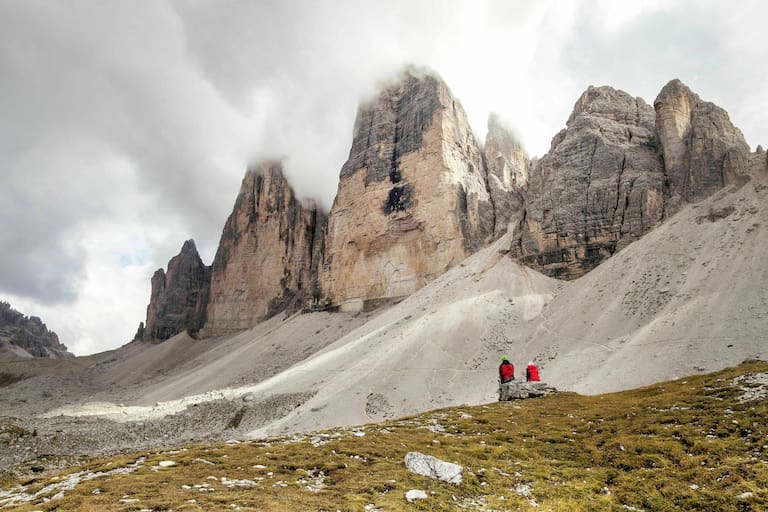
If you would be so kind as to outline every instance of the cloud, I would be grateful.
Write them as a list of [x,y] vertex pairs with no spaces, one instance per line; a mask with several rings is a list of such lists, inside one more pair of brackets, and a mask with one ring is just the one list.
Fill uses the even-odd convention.
[[212,261],[220,233],[248,163],[264,158],[284,157],[286,173],[300,196],[317,198],[327,209],[334,198],[340,168],[348,156],[357,102],[374,95],[378,85],[410,63],[439,72],[465,107],[476,134],[483,139],[488,113],[498,112],[534,156],[547,151],[551,137],[563,126],[576,99],[588,84],[611,84],[651,101],[665,81],[679,76],[698,93],[728,109],[751,143],[768,142],[765,114],[768,103],[768,75],[762,63],[766,7],[758,1],[741,3],[739,9],[712,1],[642,2],[631,5],[601,0],[515,2],[443,0],[368,2],[338,0],[333,2],[213,0],[148,2],[87,0],[76,2],[28,0],[0,3],[0,180],[0,214],[5,222],[0,234],[0,295],[26,314],[38,314],[78,354],[113,347],[129,339],[144,316],[152,270],[165,265],[187,238],[194,238],[205,262]]

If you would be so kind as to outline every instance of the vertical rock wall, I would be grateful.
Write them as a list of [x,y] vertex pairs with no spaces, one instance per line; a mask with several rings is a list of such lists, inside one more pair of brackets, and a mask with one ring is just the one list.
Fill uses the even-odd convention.
[[590,87],[578,100],[564,130],[554,138],[549,152],[539,160],[531,175],[525,199],[525,217],[518,228],[511,254],[526,264],[551,276],[568,279],[579,277],[624,246],[640,237],[660,223],[663,217],[663,190],[664,168],[656,147],[654,131],[654,110],[641,99],[609,87]]
[[515,137],[503,126],[497,116],[492,114],[488,121],[488,130],[485,143],[484,154],[488,172],[488,186],[494,208],[495,215],[494,238],[498,238],[508,231],[510,223],[518,223],[524,210],[524,194],[528,184],[531,163],[527,154]]
[[487,174],[480,148],[472,133],[463,109],[440,79],[428,74],[409,70],[398,83],[385,88],[375,100],[360,108],[355,124],[353,142],[349,157],[341,170],[339,187],[329,218],[321,283],[324,304],[345,309],[360,309],[383,300],[399,298],[410,294],[485,244],[493,235],[494,219],[493,205],[486,186]]
[[669,212],[677,211],[683,202],[693,202],[708,196],[727,185],[741,181],[746,173],[749,159],[749,147],[739,129],[733,126],[726,111],[712,103],[703,101],[679,80],[672,80],[661,90],[654,103],[656,114],[656,128],[663,156],[668,183]]
[[268,162],[248,171],[243,180],[234,208],[225,225],[213,264],[210,296],[205,327],[201,334],[205,336],[227,334],[251,327],[261,320],[284,310],[298,310],[306,304],[313,293],[318,293],[316,279],[313,273],[313,254],[317,256],[325,215],[313,204],[300,202],[284,177],[279,163]]

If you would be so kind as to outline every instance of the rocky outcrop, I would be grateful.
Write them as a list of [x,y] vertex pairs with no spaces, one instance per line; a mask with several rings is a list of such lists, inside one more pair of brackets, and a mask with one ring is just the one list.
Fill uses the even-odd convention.
[[484,149],[484,154],[488,172],[488,186],[495,213],[494,238],[498,238],[507,232],[510,223],[518,222],[524,210],[524,192],[528,184],[531,162],[522,146],[507,128],[503,126],[498,117],[492,113],[488,121],[488,129]]
[[488,242],[494,231],[494,209],[487,187],[487,174],[480,148],[470,129],[464,110],[439,77],[409,69],[398,82],[385,88],[376,99],[360,108],[355,122],[353,144],[347,161],[341,170],[339,187],[329,218],[322,278],[323,304],[353,310],[409,295]]
[[755,152],[751,153],[749,156],[748,174],[758,176],[768,173],[768,156],[762,146],[758,145]]
[[147,310],[146,322],[140,326],[135,338],[141,340],[164,340],[186,330],[195,337],[204,323],[210,288],[211,268],[204,265],[198,253],[194,240],[189,239],[183,245],[181,251],[168,262],[167,272],[160,268],[152,275],[150,300]]
[[732,124],[726,111],[712,103],[703,101],[679,80],[672,80],[661,90],[654,103],[656,114],[656,127],[663,156],[668,186],[668,211],[677,211],[683,202],[693,202],[706,197],[729,184],[743,182],[747,170],[749,158],[749,148],[741,132]]
[[499,395],[499,401],[519,400],[544,396],[558,392],[555,388],[543,382],[533,382],[511,381],[499,385],[498,393]]
[[0,300],[0,350],[4,357],[19,357],[23,358],[34,357],[60,359],[74,357],[60,341],[56,333],[49,330],[39,317],[32,316],[28,317],[12,308],[9,303]]
[[203,336],[227,334],[251,327],[260,321],[279,312],[297,310],[312,300],[313,294],[319,294],[316,274],[326,216],[314,203],[298,201],[283,174],[280,162],[265,162],[247,171],[232,212],[226,222],[212,267],[210,296]]
[[664,167],[656,146],[654,110],[642,100],[610,87],[590,87],[578,100],[564,130],[555,136],[549,152],[539,160],[530,177],[525,199],[525,215],[516,230],[511,254],[525,264],[554,277],[572,279],[580,277],[621,248],[642,236],[660,223],[664,215],[663,204]]

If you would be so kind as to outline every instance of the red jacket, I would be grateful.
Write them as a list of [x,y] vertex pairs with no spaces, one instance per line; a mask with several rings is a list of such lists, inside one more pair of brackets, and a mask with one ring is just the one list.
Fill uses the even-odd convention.
[[534,365],[529,365],[526,371],[526,375],[527,381],[536,381],[536,382],[540,381],[540,378],[538,368]]
[[514,367],[511,363],[507,362],[503,362],[499,367],[499,377],[502,383],[509,381],[514,379]]

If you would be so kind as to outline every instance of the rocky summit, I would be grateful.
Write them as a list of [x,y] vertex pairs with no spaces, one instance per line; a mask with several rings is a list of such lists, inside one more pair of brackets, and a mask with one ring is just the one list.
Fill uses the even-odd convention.
[[284,176],[279,162],[266,162],[251,169],[246,173],[232,212],[226,222],[212,268],[210,296],[203,335],[208,336],[231,333],[251,327],[260,321],[280,311],[299,309],[318,294],[315,269],[322,249],[322,233],[326,215],[313,203],[299,201]]
[[740,131],[734,127],[723,109],[701,99],[677,79],[666,84],[651,107],[644,100],[608,86],[589,87],[577,101],[564,129],[553,138],[550,150],[539,159],[531,160],[514,136],[494,114],[489,118],[486,142],[481,146],[472,132],[462,106],[438,75],[411,67],[358,109],[349,157],[341,169],[337,193],[330,213],[296,197],[278,162],[263,162],[248,169],[232,212],[225,225],[212,267],[204,266],[192,244],[155,274],[145,327],[139,327],[138,339],[165,339],[184,330],[207,337],[228,334],[247,329],[277,313],[303,310],[364,311],[409,296],[478,250],[509,232],[508,254],[517,261],[554,278],[577,279],[658,226],[685,205],[705,198],[728,186],[742,186],[753,175],[768,172],[768,159],[761,147],[752,155]]
[[575,278],[584,274],[625,245],[638,238],[661,222],[663,214],[663,162],[656,149],[653,109],[641,99],[609,87],[590,87],[578,100],[564,130],[554,137],[550,151],[540,159],[533,172],[525,196],[524,216],[512,247],[512,254],[525,264],[554,277]]
[[47,358],[58,359],[74,357],[60,341],[56,333],[49,330],[39,317],[32,316],[28,317],[12,308],[8,302],[0,301],[0,359],[11,358]]
[[203,325],[210,287],[211,267],[204,265],[198,253],[194,240],[187,240],[183,245],[181,251],[168,262],[168,270],[158,269],[152,277],[150,302],[147,308],[146,324],[140,325],[135,340],[164,340],[184,330],[189,330],[194,336]]
[[749,159],[749,147],[739,129],[733,126],[726,111],[712,103],[703,101],[679,80],[672,80],[661,91],[654,102],[657,134],[664,161],[670,212],[679,209],[680,201],[692,202],[707,197],[727,185],[743,182]]
[[401,298],[415,291],[490,241],[494,230],[494,210],[487,186],[487,174],[480,146],[472,133],[464,110],[440,78],[409,71],[400,81],[385,88],[375,100],[361,107],[355,123],[354,138],[349,158],[342,168],[338,190],[329,218],[322,282],[325,303],[345,309],[360,309],[383,300]]
[[732,125],[726,112],[712,103],[704,102],[678,80],[672,80],[662,89],[652,108],[641,99],[610,87],[590,87],[578,100],[564,130],[554,137],[550,151],[540,159],[532,173],[524,201],[524,212],[511,248],[511,254],[525,264],[553,277],[568,279],[578,278],[627,245],[645,234],[687,203],[702,200],[727,185],[745,183],[750,151],[740,131]]

